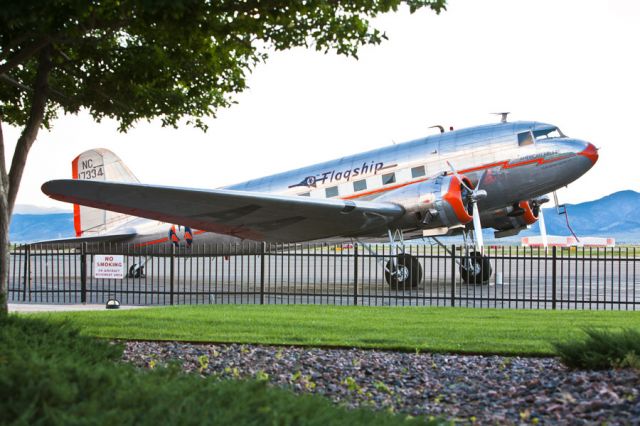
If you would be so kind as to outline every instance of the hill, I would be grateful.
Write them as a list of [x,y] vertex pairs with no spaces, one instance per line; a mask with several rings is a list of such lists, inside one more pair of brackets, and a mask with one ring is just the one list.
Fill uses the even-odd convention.
[[17,243],[31,242],[43,240],[72,237],[75,236],[72,213],[55,213],[51,214],[13,214],[9,232],[11,243]]
[[[619,242],[640,242],[640,218],[637,213],[640,209],[640,193],[629,190],[614,193],[597,200],[576,204],[567,204],[567,209],[571,226],[578,236],[591,236],[614,237]],[[555,207],[543,208],[548,235],[570,235],[565,216],[557,214]],[[539,234],[539,224],[535,223],[528,231],[521,233],[522,236]]]

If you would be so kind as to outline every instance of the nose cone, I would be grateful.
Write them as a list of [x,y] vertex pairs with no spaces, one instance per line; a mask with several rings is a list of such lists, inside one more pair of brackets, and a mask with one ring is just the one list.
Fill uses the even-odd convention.
[[587,142],[586,144],[586,148],[577,154],[583,156],[589,159],[593,165],[597,162],[598,158],[599,157],[597,148],[592,144]]

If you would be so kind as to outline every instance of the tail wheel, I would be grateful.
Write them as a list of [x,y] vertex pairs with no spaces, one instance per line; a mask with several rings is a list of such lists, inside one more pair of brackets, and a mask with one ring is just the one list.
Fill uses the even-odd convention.
[[144,266],[139,266],[138,264],[134,264],[130,266],[129,271],[128,277],[133,278],[137,278],[144,277],[145,275],[144,270]]
[[471,252],[468,257],[462,259],[462,263],[460,267],[460,273],[464,282],[467,284],[481,284],[489,282],[492,272],[492,268],[489,259],[483,256],[478,252]]
[[385,278],[391,289],[396,290],[409,290],[417,287],[423,278],[423,274],[422,267],[417,258],[408,254],[401,254],[397,256],[395,266],[393,260],[388,261],[385,268]]

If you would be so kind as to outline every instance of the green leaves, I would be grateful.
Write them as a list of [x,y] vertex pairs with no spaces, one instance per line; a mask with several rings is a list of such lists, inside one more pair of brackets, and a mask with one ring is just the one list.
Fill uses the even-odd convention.
[[386,36],[370,25],[370,19],[382,13],[396,10],[404,2],[412,12],[423,7],[439,12],[445,8],[445,0],[311,0],[296,2],[280,0],[222,0],[213,2],[202,0],[107,0],[88,2],[81,0],[59,0],[44,3],[33,0],[6,1],[0,13],[0,88],[0,115],[10,124],[24,126],[29,116],[39,53],[43,45],[52,46],[53,68],[49,76],[49,100],[43,125],[48,126],[58,110],[72,114],[85,107],[97,121],[106,116],[118,120],[122,131],[129,129],[137,120],[160,118],[164,126],[177,126],[182,118],[191,117],[189,124],[205,129],[202,117],[213,117],[218,109],[230,106],[233,96],[246,88],[246,77],[258,63],[266,61],[269,49],[281,50],[297,47],[307,47],[355,57],[359,48],[366,44],[379,44]]

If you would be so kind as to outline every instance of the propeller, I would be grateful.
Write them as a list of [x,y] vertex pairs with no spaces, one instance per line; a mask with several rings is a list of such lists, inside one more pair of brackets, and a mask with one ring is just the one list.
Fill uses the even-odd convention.
[[482,228],[478,204],[478,200],[486,197],[488,193],[484,190],[480,190],[480,186],[486,174],[486,170],[483,172],[474,188],[470,188],[465,182],[464,180],[458,173],[454,166],[447,160],[447,163],[453,173],[458,179],[463,187],[468,191],[466,198],[472,203],[472,216],[474,231],[474,237],[476,248],[482,254],[484,245],[483,243]]

